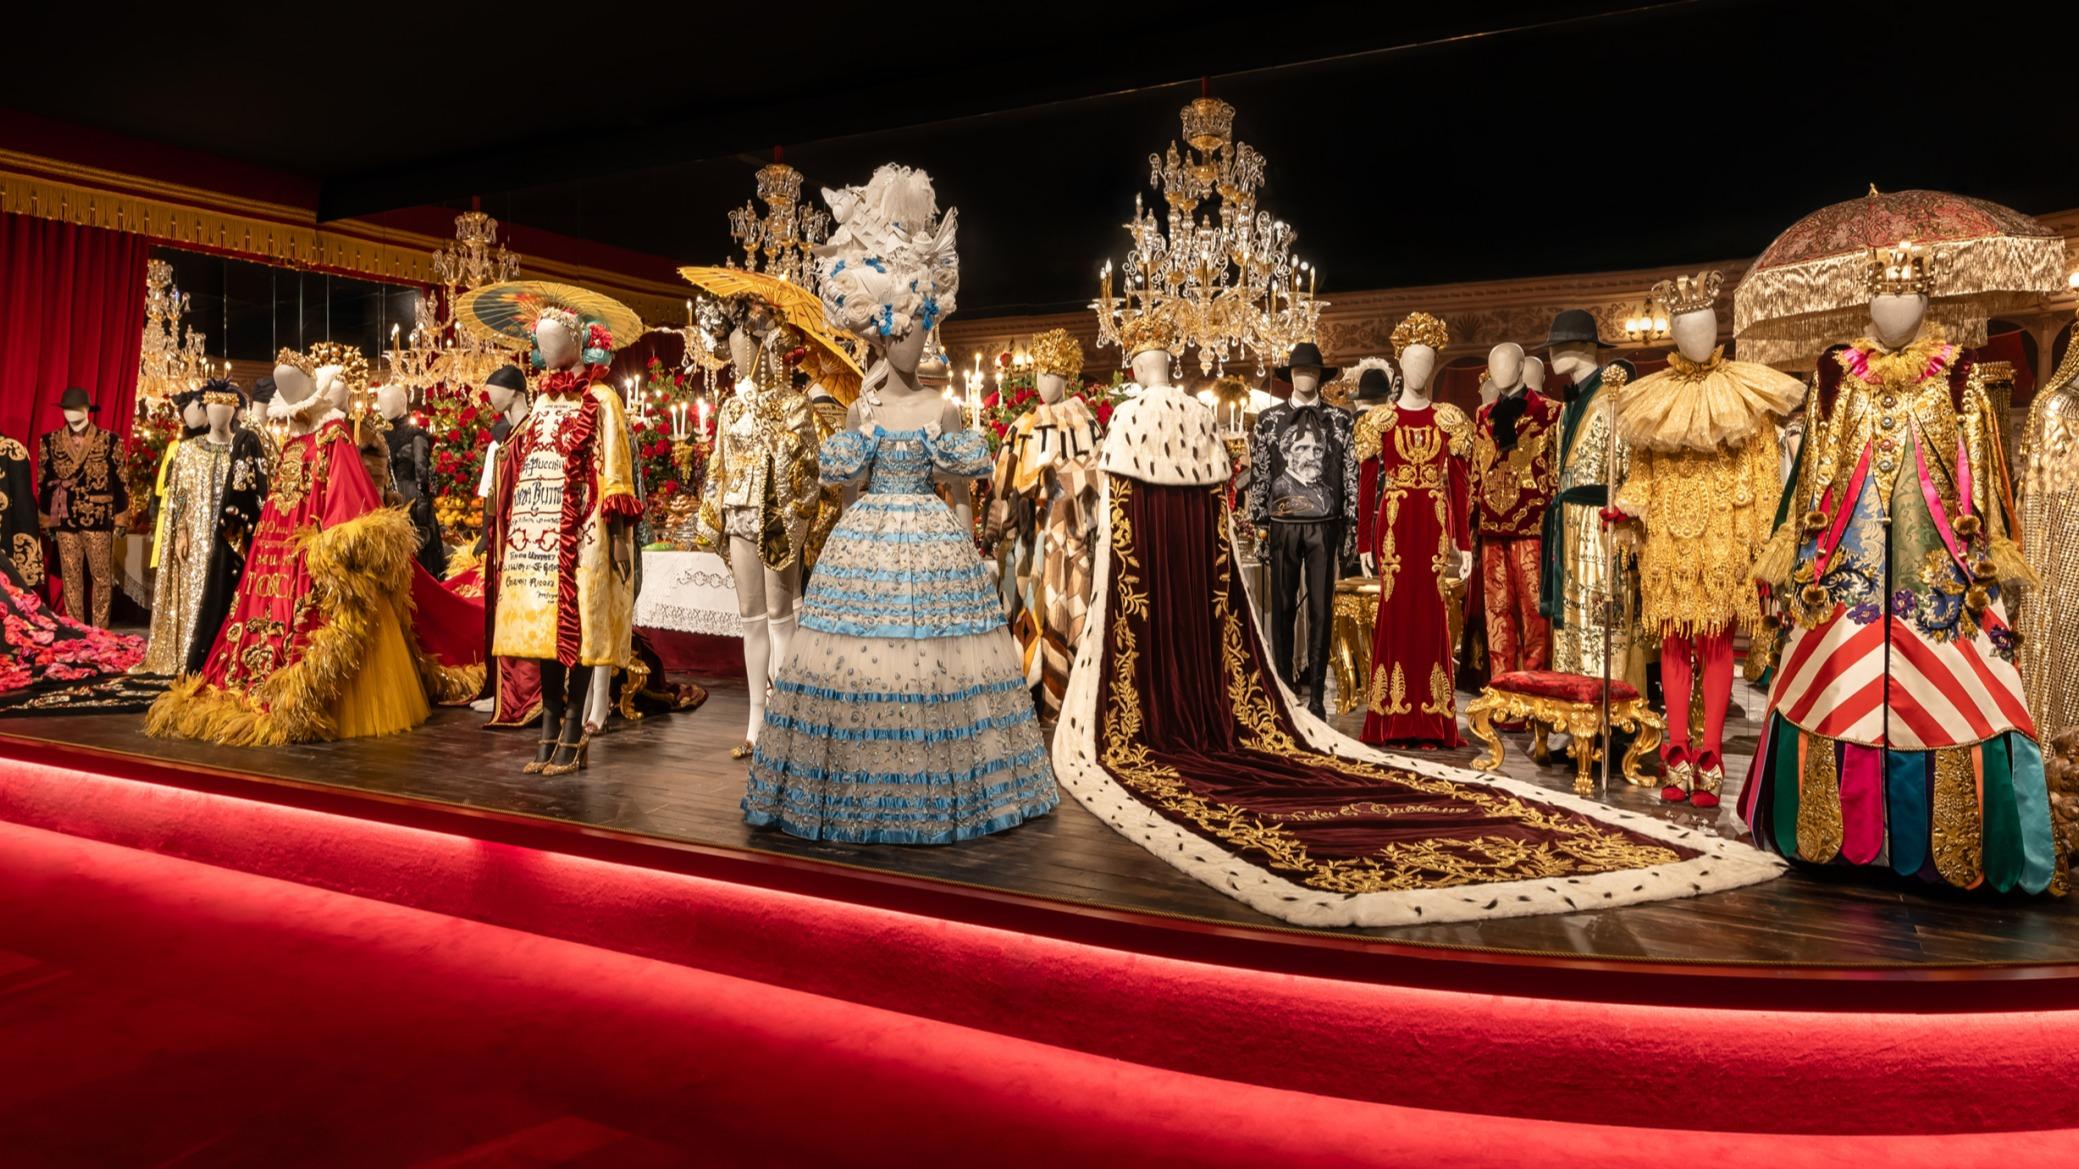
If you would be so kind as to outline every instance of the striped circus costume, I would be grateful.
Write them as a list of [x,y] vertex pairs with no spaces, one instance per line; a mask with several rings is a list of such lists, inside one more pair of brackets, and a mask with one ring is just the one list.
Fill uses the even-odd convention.
[[842,485],[869,476],[863,494],[844,511],[823,550],[802,605],[799,628],[777,676],[752,757],[743,809],[748,822],[812,839],[870,843],[943,844],[997,832],[1051,811],[1060,799],[1017,649],[1006,627],[1002,604],[968,534],[932,487],[932,477],[973,480],[989,473],[992,462],[981,434],[954,426],[909,430],[843,429],[823,442],[819,457],[823,482]]
[[1786,518],[1756,568],[1760,580],[1788,583],[1793,621],[1770,697],[1770,714],[1739,809],[1761,842],[1796,860],[1880,866],[1958,887],[2042,892],[2058,877],[2043,764],[2015,662],[2017,643],[2001,598],[2001,582],[2026,575],[2011,539],[2007,477],[1993,409],[1977,377],[1931,325],[1919,340],[1895,352],[1864,339],[1835,356],[1844,374],[1834,407],[1823,415],[1815,395]]

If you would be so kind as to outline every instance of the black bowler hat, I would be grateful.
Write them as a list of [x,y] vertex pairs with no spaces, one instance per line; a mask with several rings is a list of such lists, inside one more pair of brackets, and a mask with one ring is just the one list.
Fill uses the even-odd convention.
[[1276,368],[1275,373],[1280,380],[1290,381],[1291,372],[1294,367],[1319,367],[1321,379],[1324,383],[1337,377],[1341,371],[1340,367],[1326,365],[1318,348],[1313,342],[1300,342],[1294,346],[1286,363]]
[[504,388],[516,391],[524,391],[526,387],[525,374],[514,365],[505,365],[496,370],[487,377],[484,384],[487,388],[492,387]]
[[1584,344],[1593,344],[1604,347],[1616,347],[1601,339],[1595,317],[1589,310],[1568,309],[1560,312],[1553,318],[1545,348],[1550,349],[1567,345]]
[[1374,366],[1368,366],[1360,375],[1352,399],[1359,402],[1367,402],[1385,400],[1393,395],[1393,380],[1384,369]]
[[77,409],[86,410],[90,412],[97,411],[97,407],[90,402],[87,392],[82,387],[74,386],[66,389],[63,393],[59,405],[64,410]]

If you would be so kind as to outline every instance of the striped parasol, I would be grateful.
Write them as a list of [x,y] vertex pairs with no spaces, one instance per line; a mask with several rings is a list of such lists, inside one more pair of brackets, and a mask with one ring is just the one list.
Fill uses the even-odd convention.
[[505,281],[482,286],[461,294],[456,305],[458,323],[477,336],[494,341],[531,345],[536,321],[544,309],[559,308],[570,312],[584,323],[605,325],[616,347],[630,345],[645,332],[639,314],[618,300],[577,286],[543,281]]
[[1735,290],[1734,323],[1741,358],[1781,365],[1810,359],[1834,342],[1854,339],[1865,329],[1869,296],[1864,280],[1870,250],[1909,241],[1927,252],[1935,285],[1928,315],[1947,329],[1951,340],[1970,347],[1984,343],[1987,318],[2030,306],[2066,285],[2064,239],[2045,224],[2010,208],[1981,199],[1924,189],[1881,193],[1873,185],[1865,196],[1820,209],[1793,224],[1762,253]]
[[848,404],[856,398],[864,373],[856,358],[830,329],[821,300],[813,291],[773,276],[740,268],[691,266],[678,269],[682,278],[709,295],[726,298],[742,295],[759,296],[775,307],[789,324],[799,330],[807,342],[803,371],[839,401]]

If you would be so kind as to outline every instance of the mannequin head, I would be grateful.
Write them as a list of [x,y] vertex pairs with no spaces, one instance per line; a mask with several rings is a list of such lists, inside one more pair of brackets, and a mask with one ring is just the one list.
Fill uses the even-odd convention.
[[1066,376],[1056,373],[1042,373],[1036,377],[1036,388],[1042,402],[1049,404],[1057,403],[1063,399],[1068,381]]
[[1296,399],[1311,400],[1318,396],[1321,380],[1321,368],[1317,366],[1296,366],[1291,369],[1292,396]]
[[1897,349],[1909,344],[1919,335],[1928,308],[1928,297],[1921,293],[1880,293],[1872,298],[1870,305],[1871,334],[1873,338],[1888,349]]
[[404,417],[408,408],[408,396],[404,386],[387,384],[376,389],[376,407],[381,416],[387,421],[394,422]]
[[1134,382],[1145,389],[1171,386],[1171,373],[1172,357],[1168,350],[1161,348],[1151,348],[1134,355],[1131,360],[1131,368]]
[[879,340],[876,344],[881,349],[891,369],[906,378],[914,377],[918,369],[929,339],[927,331],[913,327],[905,332]]
[[1677,313],[1672,319],[1670,326],[1671,336],[1678,352],[1689,361],[1701,363],[1709,359],[1715,349],[1718,332],[1718,320],[1714,308],[1704,308]]
[[205,408],[199,397],[184,404],[181,409],[180,415],[183,425],[191,429],[197,429],[208,425],[208,416]]
[[317,393],[324,398],[331,409],[347,413],[352,403],[352,388],[347,378],[343,367],[336,365],[322,365],[315,370],[314,379]]
[[229,431],[240,407],[227,403],[209,403],[204,406],[205,423],[212,433],[221,437]]
[[732,368],[740,381],[751,377],[756,367],[758,355],[761,348],[759,337],[751,331],[747,325],[738,325],[732,329],[726,340]]
[[315,385],[310,375],[297,366],[282,364],[274,368],[275,401],[291,407],[298,406],[308,400],[315,390]]
[[1429,345],[1420,343],[1407,345],[1400,353],[1400,367],[1405,392],[1427,392],[1437,364],[1438,355],[1437,350]]
[[71,429],[78,430],[85,426],[89,412],[85,409],[69,408],[62,411],[64,417],[67,424]]
[[542,356],[546,368],[553,370],[569,369],[578,363],[580,353],[578,339],[562,321],[550,316],[543,316],[536,324],[534,334],[536,345]]
[[1490,376],[1483,371],[1478,392],[1482,406],[1491,404],[1499,398],[1500,392]]
[[1563,375],[1578,386],[1600,368],[1598,347],[1591,343],[1571,343],[1552,348],[1550,352],[1550,367],[1552,371]]
[[1524,365],[1523,382],[1531,391],[1542,393],[1546,383],[1547,370],[1543,359],[1533,355],[1526,355]]
[[1512,393],[1521,385],[1525,356],[1523,348],[1514,342],[1504,342],[1492,347],[1488,358],[1487,373],[1499,393]]

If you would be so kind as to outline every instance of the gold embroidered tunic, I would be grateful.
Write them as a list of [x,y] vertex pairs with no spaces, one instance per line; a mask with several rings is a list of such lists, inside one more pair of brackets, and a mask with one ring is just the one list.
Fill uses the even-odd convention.
[[1607,589],[1616,603],[1608,625],[1611,674],[1644,689],[1644,657],[1634,650],[1638,583],[1628,567],[1614,571],[1602,534],[1601,512],[1608,485],[1622,481],[1630,468],[1630,450],[1623,442],[1611,443],[1613,394],[1625,384],[1624,365],[1604,368],[1582,392],[1587,401],[1584,408],[1578,398],[1567,410],[1569,424],[1555,430],[1558,472],[1557,524],[1548,524],[1548,530],[1556,530],[1556,548],[1544,549],[1547,564],[1557,569],[1556,598],[1550,598],[1553,642],[1551,670],[1599,678],[1604,667],[1604,619],[1599,599]]
[[820,443],[817,418],[804,395],[790,386],[785,369],[773,371],[762,354],[757,377],[739,384],[736,395],[723,403],[717,417],[715,448],[709,466],[700,515],[700,541],[728,560],[732,536],[754,542],[763,565],[776,572],[785,570],[803,556],[811,521],[823,506],[816,454]]
[[1759,622],[1759,601],[1750,576],[1754,557],[1767,538],[1780,494],[1778,450],[1771,416],[1794,406],[1804,387],[1796,378],[1755,363],[1725,360],[1722,348],[1701,364],[1671,352],[1669,367],[1625,386],[1616,397],[1620,438],[1632,449],[1629,470],[1616,497],[1616,507],[1643,522],[1644,536],[1638,555],[1642,605],[1638,625],[1652,638],[1712,633],[1733,626],[1751,633]]
[[2026,588],[2015,624],[2020,637],[2020,668],[2027,699],[2040,736],[2046,740],[2062,730],[2079,725],[2079,345],[2072,345],[2029,409],[2020,446],[2019,512],[2022,551],[2041,581]]

